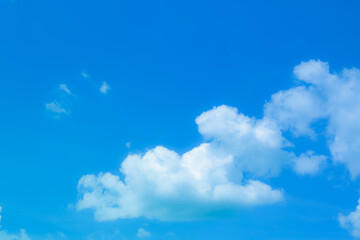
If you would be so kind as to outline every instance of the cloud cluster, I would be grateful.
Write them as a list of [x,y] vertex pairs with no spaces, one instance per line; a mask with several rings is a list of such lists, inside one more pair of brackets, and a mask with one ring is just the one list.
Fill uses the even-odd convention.
[[[345,164],[354,178],[360,174],[360,121],[360,69],[345,69],[338,73],[331,73],[327,63],[316,60],[300,63],[293,70],[298,83],[295,87],[275,93],[264,106],[264,116],[260,119],[252,118],[238,112],[236,108],[223,105],[205,112],[196,118],[196,122],[205,142],[182,155],[161,146],[152,149],[143,154],[131,154],[121,163],[120,174],[103,173],[83,176],[79,182],[78,187],[81,197],[77,204],[77,210],[95,209],[95,218],[100,221],[124,218],[144,217],[165,220],[178,220],[212,216],[220,212],[232,210],[242,207],[276,203],[283,198],[282,190],[275,189],[258,180],[265,176],[273,177],[279,174],[284,166],[291,166],[298,175],[315,174],[323,168],[328,158],[335,162]],[[303,136],[315,139],[320,133],[327,138],[331,156],[318,155],[309,147],[308,151],[297,156],[291,152],[296,146],[282,136],[284,132],[291,132],[294,139]]]
[[360,94],[360,70],[355,68],[342,70],[339,74],[329,72],[329,64],[319,61],[312,60],[308,62],[303,62],[294,68],[294,73],[296,77],[300,82],[300,86],[285,91],[281,91],[273,95],[270,102],[265,105],[265,117],[271,119],[277,123],[282,130],[288,130],[292,132],[297,136],[303,136],[316,137],[316,133],[313,126],[320,121],[326,122],[325,131],[333,161],[345,164],[349,170],[353,178],[357,177],[360,173]]

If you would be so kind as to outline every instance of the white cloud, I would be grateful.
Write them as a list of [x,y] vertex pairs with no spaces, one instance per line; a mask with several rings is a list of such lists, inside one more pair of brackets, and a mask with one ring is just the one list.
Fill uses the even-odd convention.
[[127,148],[131,148],[131,142],[126,142],[125,145]]
[[348,230],[352,236],[356,238],[360,238],[360,198],[358,201],[358,206],[357,206],[355,211],[346,216],[342,215],[340,215],[338,219],[340,223],[341,227],[342,227]]
[[137,233],[137,237],[142,238],[146,238],[151,236],[151,233],[142,228],[139,228]]
[[46,110],[50,112],[54,113],[58,116],[62,114],[68,115],[70,114],[70,110],[68,110],[62,106],[63,105],[56,101],[55,101],[53,102],[52,102],[45,104]]
[[311,126],[315,121],[326,116],[324,103],[314,87],[299,86],[285,91],[281,91],[271,96],[271,101],[264,105],[265,117],[271,119],[277,123],[281,129],[292,131],[296,136],[303,135],[307,135],[311,137],[315,137],[315,133]]
[[235,158],[238,170],[249,172],[257,176],[270,175],[274,175],[278,174],[282,165],[290,159],[290,155],[281,149],[290,145],[283,137],[280,130],[274,122],[266,119],[262,119],[258,120],[254,118],[250,118],[242,114],[238,114],[237,109],[223,105],[201,114],[196,120],[200,133],[207,139],[211,139],[212,148],[219,152],[223,151]]
[[99,90],[101,93],[106,94],[107,94],[107,92],[112,88],[104,81]]
[[273,95],[271,101],[265,105],[265,118],[270,118],[278,123],[282,130],[289,130],[293,132],[297,135],[308,135],[313,137],[317,136],[312,126],[320,120],[324,120],[327,125],[325,130],[333,160],[336,162],[344,163],[348,168],[353,178],[360,174],[360,93],[360,70],[355,68],[342,70],[340,73],[330,73],[328,63],[312,60],[307,62],[303,62],[294,68],[295,77],[300,81],[301,86],[296,87],[285,91],[281,91]]
[[71,93],[71,92],[67,86],[67,84],[60,84],[59,87],[59,89],[65,92],[70,95]]
[[321,166],[325,164],[327,157],[323,155],[314,155],[313,151],[309,151],[304,154],[301,154],[300,157],[294,159],[294,169],[298,174],[303,175],[308,174],[312,175],[318,173],[321,167]]
[[[246,172],[254,176],[261,176],[275,174],[291,155],[280,149],[286,144],[284,140],[276,127],[265,121],[252,119],[237,113],[237,109],[224,106],[220,106],[202,114],[196,120],[200,131],[205,137],[213,139],[208,143],[204,143],[182,155],[161,146],[155,148],[148,151],[143,155],[135,154],[130,155],[122,162],[120,170],[125,179],[110,173],[83,176],[79,182],[79,192],[83,195],[76,206],[78,210],[90,208],[95,210],[95,218],[99,221],[139,217],[154,218],[164,220],[180,220],[201,218],[218,211],[235,209],[244,206],[254,206],[274,203],[282,200],[282,191],[273,189],[264,183],[251,179],[243,179],[242,172]],[[232,130],[226,131],[226,126],[230,126]]]

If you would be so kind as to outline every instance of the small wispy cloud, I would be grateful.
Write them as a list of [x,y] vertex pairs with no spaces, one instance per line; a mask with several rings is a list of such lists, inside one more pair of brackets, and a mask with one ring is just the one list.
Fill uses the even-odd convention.
[[137,233],[137,237],[142,238],[146,238],[151,236],[151,233],[142,228],[139,228]]
[[131,148],[131,142],[126,142],[125,145],[127,148]]
[[88,78],[91,76],[85,71],[84,70],[81,74],[82,77],[84,78]]
[[64,107],[63,106],[63,105],[56,101],[55,101],[45,104],[46,110],[49,112],[55,113],[58,116],[62,114],[68,115],[70,114],[70,110],[68,110]]
[[107,92],[112,88],[104,81],[99,90],[101,93],[106,94],[107,94]]
[[63,83],[58,85],[57,86],[55,93],[55,98],[51,101],[45,104],[45,109],[46,107],[47,112],[51,113],[55,118],[59,118],[63,115],[69,115],[71,114],[70,107],[70,103],[71,99],[74,95],[70,89],[69,88],[67,84]]
[[67,84],[60,84],[59,87],[59,89],[65,92],[70,95],[71,93],[70,89],[68,88]]

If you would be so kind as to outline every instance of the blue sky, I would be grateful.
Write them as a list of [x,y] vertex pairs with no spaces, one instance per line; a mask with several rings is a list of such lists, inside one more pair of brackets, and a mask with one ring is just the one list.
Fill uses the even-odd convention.
[[360,96],[360,35],[358,30],[360,3],[355,1],[139,1],[0,0],[0,201],[0,240],[27,240],[210,239],[351,239],[360,237],[359,177],[360,169]]

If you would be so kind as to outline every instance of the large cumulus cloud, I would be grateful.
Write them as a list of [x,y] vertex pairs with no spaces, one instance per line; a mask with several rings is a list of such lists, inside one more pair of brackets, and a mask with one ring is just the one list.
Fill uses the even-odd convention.
[[108,173],[96,175],[85,175],[79,182],[79,190],[83,195],[77,205],[77,209],[94,208],[96,220],[110,220],[120,218],[144,217],[165,220],[184,220],[204,217],[216,212],[242,207],[275,203],[283,199],[282,190],[275,190],[265,183],[252,179],[243,179],[242,173],[247,172],[254,176],[272,175],[278,173],[283,163],[291,155],[280,149],[287,144],[277,127],[266,121],[252,119],[238,113],[237,109],[226,106],[220,106],[201,114],[196,120],[200,131],[209,141],[181,155],[164,147],[160,146],[150,150],[143,155],[136,154],[128,156],[123,162],[120,170],[125,179],[120,179],[120,176]]

